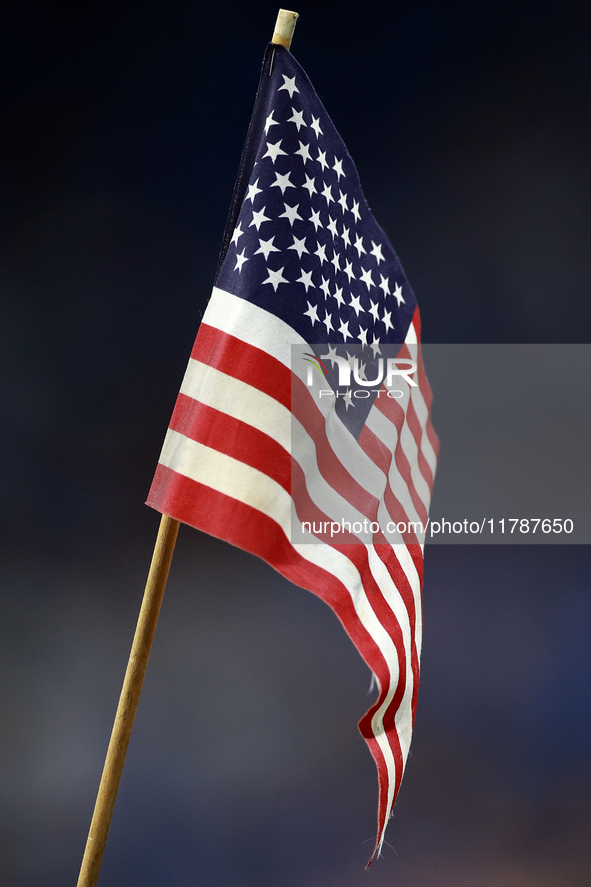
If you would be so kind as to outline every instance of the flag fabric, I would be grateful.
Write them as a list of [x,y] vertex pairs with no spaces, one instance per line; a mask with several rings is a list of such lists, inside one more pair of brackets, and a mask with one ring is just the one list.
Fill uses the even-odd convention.
[[[149,506],[260,556],[291,581],[315,593],[331,606],[376,679],[377,699],[358,725],[376,762],[379,786],[377,852],[381,846],[409,752],[417,697],[421,643],[423,538],[415,527],[427,523],[438,445],[429,417],[431,395],[418,348],[421,327],[416,302],[394,250],[368,208],[353,161],[303,70],[283,46],[268,46],[213,291],[197,335],[148,498]],[[382,357],[389,347],[403,360],[402,367]]]

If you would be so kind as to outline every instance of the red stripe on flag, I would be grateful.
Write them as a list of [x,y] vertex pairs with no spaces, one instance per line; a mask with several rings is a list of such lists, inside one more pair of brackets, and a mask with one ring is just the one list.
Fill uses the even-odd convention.
[[[413,484],[411,473],[411,467],[407,457],[402,448],[401,440],[399,435],[395,449],[394,456],[398,469],[409,490],[410,495],[416,510],[424,525],[426,524],[428,513],[424,505]],[[405,415],[403,409],[397,401],[391,398],[378,398],[374,405],[382,414],[398,428],[402,428]]]
[[244,381],[275,399],[290,409],[291,373],[289,368],[266,352],[231,335],[202,323],[192,351],[191,357],[239,380]]
[[402,567],[394,549],[388,545],[376,545],[375,549],[377,554],[386,566],[403,601],[409,620],[412,647],[411,652],[411,667],[414,679],[413,686],[412,706],[413,720],[415,715],[419,680],[419,659],[416,644],[416,611],[414,594],[406,573]]
[[197,442],[230,456],[261,471],[279,483],[286,491],[290,492],[291,481],[290,458],[289,453],[272,438],[255,428],[189,397],[180,392],[170,423],[170,428]]
[[323,476],[332,487],[358,510],[372,520],[377,520],[379,500],[354,479],[334,452],[326,432],[326,420],[315,403],[308,389],[298,377],[292,374],[292,412],[308,433],[315,444],[317,465]]
[[[387,481],[383,494],[383,500],[387,511],[394,524],[404,524],[407,529],[409,517],[400,501],[395,495],[390,484],[389,473],[393,456],[392,451],[365,425],[358,439],[359,446],[366,454],[386,476]],[[400,534],[406,545],[417,543],[417,534],[406,529]]]
[[420,471],[431,491],[433,487],[434,477],[430,467],[422,451],[421,446],[423,432],[411,398],[408,405],[407,414],[407,424],[412,433],[418,448],[418,453],[417,458]]

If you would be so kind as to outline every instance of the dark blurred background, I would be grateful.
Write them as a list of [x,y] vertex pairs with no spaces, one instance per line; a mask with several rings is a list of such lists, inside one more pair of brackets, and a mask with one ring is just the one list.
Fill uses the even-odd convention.
[[[0,14],[1,122],[0,217],[0,298],[3,375],[1,589],[1,742],[0,881],[6,887],[59,887],[75,883],[158,522],[143,504],[196,329],[209,294],[266,41],[272,33],[277,6],[268,2],[204,7],[196,2],[23,3],[7,3]],[[182,527],[99,883],[215,887],[386,887],[587,887],[591,881],[590,549],[586,546],[426,546],[423,673],[413,748],[382,860],[363,871],[373,845],[377,794],[374,766],[355,725],[369,704],[369,674],[328,607],[241,551]],[[305,1],[293,46],[355,159],[370,206],[398,252],[421,305],[425,342],[591,342],[591,14],[586,4],[565,2],[433,2],[346,7]],[[442,460],[453,451],[453,440],[443,440]]]

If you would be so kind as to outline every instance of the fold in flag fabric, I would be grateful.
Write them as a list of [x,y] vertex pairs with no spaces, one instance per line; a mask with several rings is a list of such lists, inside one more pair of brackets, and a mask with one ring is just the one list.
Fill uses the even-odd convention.
[[420,354],[420,324],[416,301],[395,252],[367,206],[353,161],[305,74],[286,48],[268,46],[212,295],[202,320],[168,430],[148,500],[153,508],[259,556],[290,580],[316,594],[333,609],[375,678],[378,697],[358,725],[376,762],[379,783],[378,830],[374,854],[380,850],[409,751],[418,690],[422,619],[421,603],[424,536],[439,445],[429,419],[431,396]]

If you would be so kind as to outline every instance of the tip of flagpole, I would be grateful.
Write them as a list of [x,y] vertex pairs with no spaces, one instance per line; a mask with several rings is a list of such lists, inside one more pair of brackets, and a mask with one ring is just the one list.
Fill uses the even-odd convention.
[[280,9],[277,16],[274,32],[271,41],[274,44],[283,45],[286,49],[290,49],[296,23],[299,16],[297,12],[289,11],[291,10]]

